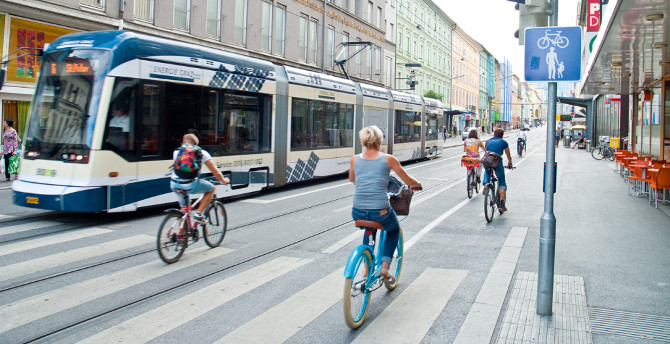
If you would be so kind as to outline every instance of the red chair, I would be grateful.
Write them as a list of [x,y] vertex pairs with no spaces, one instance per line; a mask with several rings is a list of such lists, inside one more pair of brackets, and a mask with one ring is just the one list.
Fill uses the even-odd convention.
[[[665,195],[665,190],[670,190],[670,168],[660,168],[658,172],[654,175],[652,180],[649,186],[653,192],[655,200],[655,207],[658,208],[658,191],[663,189],[663,201],[661,202],[666,202]],[[650,198],[650,204],[651,202],[651,196]]]

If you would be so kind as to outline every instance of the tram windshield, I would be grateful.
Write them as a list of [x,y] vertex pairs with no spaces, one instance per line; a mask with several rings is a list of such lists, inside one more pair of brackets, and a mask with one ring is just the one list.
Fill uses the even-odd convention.
[[104,71],[108,66],[109,55],[107,51],[87,49],[76,49],[67,51],[57,51],[44,56],[34,102],[27,127],[26,140],[26,158],[33,159],[63,160],[73,162],[87,162],[91,144],[104,76]]

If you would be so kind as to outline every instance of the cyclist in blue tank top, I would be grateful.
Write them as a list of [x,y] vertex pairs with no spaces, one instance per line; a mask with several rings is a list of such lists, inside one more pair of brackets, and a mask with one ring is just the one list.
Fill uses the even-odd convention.
[[[488,140],[486,144],[486,151],[492,151],[502,156],[504,151],[508,162],[507,167],[512,169],[512,160],[508,143],[503,138],[504,130],[500,128],[496,128],[494,131],[494,137]],[[505,177],[505,172],[501,159],[497,166],[494,170],[497,178],[498,178],[498,185],[500,204],[499,210],[501,214],[508,210],[505,205],[507,187]],[[482,183],[485,185],[489,182],[490,178],[488,169],[486,169]],[[483,188],[482,193],[484,195],[486,188]]]
[[[403,182],[409,186],[411,190],[421,189],[421,184],[404,170],[395,156],[379,152],[382,141],[383,134],[377,126],[368,126],[359,132],[360,141],[366,151],[351,158],[349,173],[349,180],[355,183],[355,190],[353,202],[352,215],[354,220],[368,220],[381,223],[388,234],[382,252],[382,267],[379,273],[387,280],[393,276],[387,271],[399,238],[399,225],[395,211],[390,205],[387,196],[390,169],[394,171]],[[368,237],[367,234],[364,238],[364,244],[367,244]]]

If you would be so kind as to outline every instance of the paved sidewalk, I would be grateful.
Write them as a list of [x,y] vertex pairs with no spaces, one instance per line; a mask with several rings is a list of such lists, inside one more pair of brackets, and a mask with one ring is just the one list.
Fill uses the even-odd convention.
[[[557,189],[554,199],[554,214],[556,218],[556,238],[553,313],[550,317],[536,315],[537,277],[539,246],[540,216],[544,206],[544,195],[535,188],[531,190],[524,185],[542,185],[542,162],[545,152],[542,147],[528,160],[515,177],[510,177],[512,205],[509,216],[520,215],[535,226],[530,228],[493,335],[489,343],[670,343],[670,230],[670,206],[659,204],[659,209],[649,205],[648,198],[628,196],[626,181],[614,172],[615,163],[595,160],[583,150],[561,148],[556,150],[556,160],[558,164]],[[518,209],[521,198],[531,210]]]

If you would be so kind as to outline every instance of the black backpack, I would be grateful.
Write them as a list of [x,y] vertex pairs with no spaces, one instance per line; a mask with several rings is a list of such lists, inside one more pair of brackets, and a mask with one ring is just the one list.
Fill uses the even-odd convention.
[[194,179],[198,176],[202,162],[202,150],[199,146],[183,143],[178,151],[177,156],[174,162],[174,172],[179,178],[186,179]]

